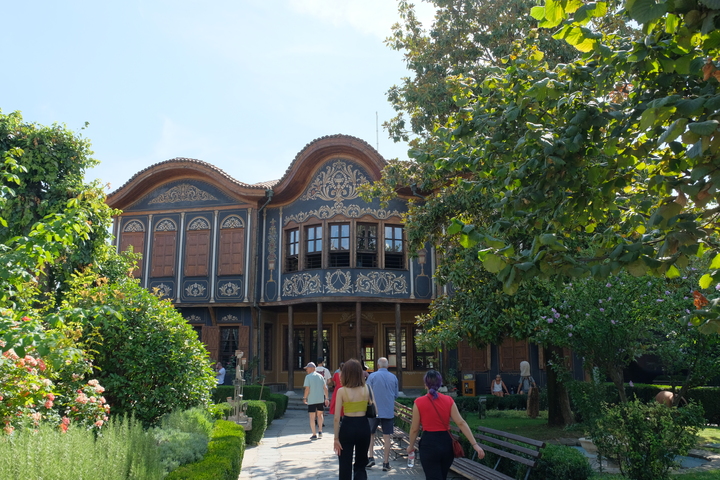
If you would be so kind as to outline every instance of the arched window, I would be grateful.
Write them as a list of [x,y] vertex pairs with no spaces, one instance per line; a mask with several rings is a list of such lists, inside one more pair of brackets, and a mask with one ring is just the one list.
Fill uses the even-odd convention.
[[198,217],[191,220],[188,225],[185,242],[185,276],[207,276],[208,272],[210,245],[210,223],[205,217]]
[[151,277],[171,277],[175,274],[174,269],[175,261],[177,226],[173,220],[166,218],[160,220],[155,227],[152,250],[152,258]]

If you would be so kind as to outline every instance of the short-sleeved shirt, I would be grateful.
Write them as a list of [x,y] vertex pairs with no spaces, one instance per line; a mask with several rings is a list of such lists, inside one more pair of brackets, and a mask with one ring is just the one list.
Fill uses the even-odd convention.
[[328,369],[322,366],[320,366],[316,368],[315,372],[321,375],[324,379],[326,384],[328,383],[326,382],[332,378],[332,376]]
[[421,425],[424,431],[432,432],[448,430],[450,421],[451,411],[454,401],[451,397],[439,393],[437,399],[433,399],[429,393],[424,396],[417,398],[415,402],[419,412]]
[[380,368],[368,377],[366,384],[372,388],[378,412],[377,417],[384,419],[390,419],[394,418],[394,405],[395,399],[399,396],[398,387],[398,382],[397,377],[385,368]]
[[324,393],[325,381],[322,375],[316,372],[313,372],[305,377],[304,383],[303,387],[310,387],[307,400],[307,405],[319,404],[323,403],[325,399]]

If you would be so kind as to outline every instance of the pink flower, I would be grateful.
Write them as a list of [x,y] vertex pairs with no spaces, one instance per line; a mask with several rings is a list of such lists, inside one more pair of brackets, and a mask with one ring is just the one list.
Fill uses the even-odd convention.
[[30,317],[24,316],[20,319],[25,322],[31,321]]
[[104,421],[102,420],[98,420],[94,425],[98,427],[101,427],[103,425]]
[[4,428],[5,433],[9,435],[13,433],[14,429],[15,428],[8,424],[6,424],[6,426]]
[[631,381],[629,381],[629,385],[630,387],[634,387],[634,383]]
[[614,326],[616,323],[616,321],[615,320],[611,320],[611,322]]
[[71,420],[67,417],[65,415],[62,419],[62,424],[67,425],[69,425]]
[[49,392],[46,396],[48,400],[53,401],[55,400],[55,398],[54,394],[50,393]]
[[53,404],[54,403],[50,400],[47,400],[44,404],[45,408],[49,409],[52,408]]

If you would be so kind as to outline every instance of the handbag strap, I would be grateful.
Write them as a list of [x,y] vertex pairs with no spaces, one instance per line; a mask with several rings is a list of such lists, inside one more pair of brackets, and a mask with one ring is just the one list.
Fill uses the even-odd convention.
[[[436,406],[433,400],[431,398],[430,400],[432,406],[433,406],[437,413],[440,420],[442,420],[442,416],[440,415],[439,411]],[[452,434],[449,427],[447,431],[451,439],[451,440],[455,440],[455,439]]]

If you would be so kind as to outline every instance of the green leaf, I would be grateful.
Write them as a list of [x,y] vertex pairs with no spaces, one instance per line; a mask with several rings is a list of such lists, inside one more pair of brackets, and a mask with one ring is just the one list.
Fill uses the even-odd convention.
[[644,24],[657,20],[663,16],[667,11],[667,5],[664,3],[659,4],[652,0],[636,0],[630,9],[630,16],[639,23]]
[[717,254],[713,259],[709,268],[709,269],[714,270],[720,269],[720,254]]
[[492,254],[487,254],[483,262],[483,265],[485,269],[492,273],[497,273],[501,271],[506,265],[505,261],[500,257],[496,255]]
[[680,272],[676,266],[671,264],[665,274],[667,278],[676,278],[680,277]]
[[689,130],[694,133],[703,136],[708,136],[714,133],[717,129],[719,122],[716,120],[708,120],[710,121],[698,122],[690,123],[688,127]]
[[713,280],[712,276],[710,274],[706,274],[701,277],[699,281],[699,286],[700,284],[701,288],[706,289],[712,284]]
[[464,225],[465,224],[455,218],[454,218],[452,219],[451,220],[451,225],[448,227],[447,232],[450,235],[454,235],[458,233],[463,229]]
[[539,21],[542,20],[545,16],[545,7],[541,6],[535,6],[531,8],[531,10],[530,15],[534,18]]

